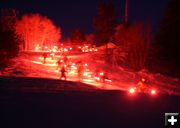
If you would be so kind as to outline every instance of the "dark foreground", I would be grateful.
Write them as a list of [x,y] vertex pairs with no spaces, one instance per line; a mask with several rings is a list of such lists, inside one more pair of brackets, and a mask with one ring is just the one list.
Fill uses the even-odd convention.
[[[144,95],[143,94],[134,96],[130,96],[127,92],[115,91],[103,91],[94,89],[90,91],[84,90],[62,90],[54,92],[53,91],[43,92],[26,91],[26,92],[16,90],[12,90],[0,89],[0,127],[3,128],[9,127],[10,128],[21,128],[19,127],[28,128],[102,128],[100,127],[109,128],[164,128],[164,112],[180,112],[180,97],[163,95],[154,96]],[[0,79],[0,86],[2,86],[5,80]],[[14,83],[15,86],[18,83]]]

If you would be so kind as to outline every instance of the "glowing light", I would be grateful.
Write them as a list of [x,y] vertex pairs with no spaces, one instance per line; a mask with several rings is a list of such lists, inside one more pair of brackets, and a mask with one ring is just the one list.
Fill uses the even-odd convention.
[[85,76],[88,76],[88,73],[86,72],[85,71],[83,75]]
[[68,52],[68,49],[66,48],[64,48],[64,52]]
[[151,94],[154,95],[156,94],[156,90],[152,89],[154,90],[151,90]]
[[93,50],[97,52],[99,50],[97,49]]
[[100,73],[98,74],[102,76],[105,74],[102,72]]
[[39,60],[44,59],[42,57],[38,57]]
[[89,75],[88,74],[88,78],[91,78],[93,76]]
[[38,43],[37,46],[36,45],[35,50],[40,50],[41,47],[40,47]]
[[78,46],[79,49],[81,49],[81,46]]
[[44,49],[48,49],[48,47],[46,46],[44,46]]
[[135,92],[135,89],[133,88],[132,88],[128,91],[132,94],[136,93]]
[[56,54],[52,53],[49,55],[53,56]]
[[100,78],[99,77],[95,77],[94,76],[95,80],[100,81]]
[[84,64],[84,66],[88,66],[88,64]]
[[71,50],[72,50],[72,48],[68,48]]
[[112,82],[112,80],[106,79],[104,80],[107,82]]

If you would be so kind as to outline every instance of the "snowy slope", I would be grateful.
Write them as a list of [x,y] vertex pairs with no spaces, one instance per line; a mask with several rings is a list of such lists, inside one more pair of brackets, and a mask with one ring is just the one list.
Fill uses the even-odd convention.
[[[76,62],[81,60],[83,63],[87,63],[89,72],[93,72],[98,69],[99,70],[105,72],[105,70],[108,74],[108,78],[113,82],[108,82],[104,84],[100,82],[97,82],[89,78],[82,79],[81,82],[90,84],[99,88],[103,87],[103,89],[107,89],[114,90],[114,89],[127,90],[131,87],[135,86],[142,77],[146,78],[148,82],[148,84],[154,87],[158,88],[159,92],[165,93],[168,94],[180,95],[180,83],[179,78],[174,78],[162,75],[163,74],[156,73],[152,73],[146,70],[143,70],[139,72],[133,72],[128,70],[121,67],[113,67],[104,63],[103,61],[95,59],[94,58],[95,55],[89,54],[82,54],[78,55],[72,55],[67,57],[73,62]],[[56,62],[60,56],[55,56],[53,60],[51,58],[47,58],[47,63],[42,65],[43,59],[41,56],[36,55],[30,56],[32,55],[22,55],[12,60],[12,65],[5,69],[3,73],[1,74],[4,76],[16,76],[31,77],[44,78],[59,79],[60,75],[59,71],[57,70],[57,66]],[[73,72],[75,73],[68,73],[67,76],[67,80],[70,81],[74,81],[79,82],[77,76],[77,72]]]

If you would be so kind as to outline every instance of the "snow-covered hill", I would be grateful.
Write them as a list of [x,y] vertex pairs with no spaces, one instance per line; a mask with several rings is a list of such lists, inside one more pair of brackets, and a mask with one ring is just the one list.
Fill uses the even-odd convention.
[[[162,93],[177,95],[180,95],[180,83],[179,78],[174,78],[162,75],[163,74],[157,73],[152,73],[146,70],[143,70],[139,72],[133,72],[128,70],[121,67],[113,67],[109,65],[104,63],[103,61],[94,59],[95,54],[80,54],[78,55],[72,55],[68,56],[69,60],[74,63],[81,61],[82,63],[87,65],[86,69],[89,74],[91,74],[97,70],[104,72],[107,72],[108,76],[108,77],[111,81],[112,82],[101,83],[103,82],[98,82],[91,78],[83,78],[80,82],[89,84],[98,88],[101,88],[111,90],[117,89],[120,90],[127,90],[131,87],[135,86],[142,77],[147,79],[148,84],[159,89],[157,90]],[[9,67],[6,68],[1,74],[1,75],[6,76],[27,77],[48,78],[58,80],[60,76],[60,73],[58,69],[57,71],[57,60],[61,57],[57,55],[53,59],[49,57],[48,56],[46,64],[43,64],[43,59],[41,56],[28,54],[24,54],[12,60],[12,62]],[[67,80],[70,81],[79,82],[77,75],[77,71],[73,70],[72,71],[67,73]]]

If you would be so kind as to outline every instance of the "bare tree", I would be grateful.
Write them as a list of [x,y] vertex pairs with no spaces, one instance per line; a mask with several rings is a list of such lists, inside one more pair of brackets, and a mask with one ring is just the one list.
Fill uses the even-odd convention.
[[42,16],[39,14],[31,14],[29,15],[25,15],[20,19],[22,20],[17,21],[16,28],[16,33],[21,37],[24,42],[22,45],[22,50],[34,50],[37,45],[38,45],[42,48],[45,46],[52,47],[52,46],[57,44],[61,37],[61,33],[60,28],[57,28],[50,19],[47,18]]

